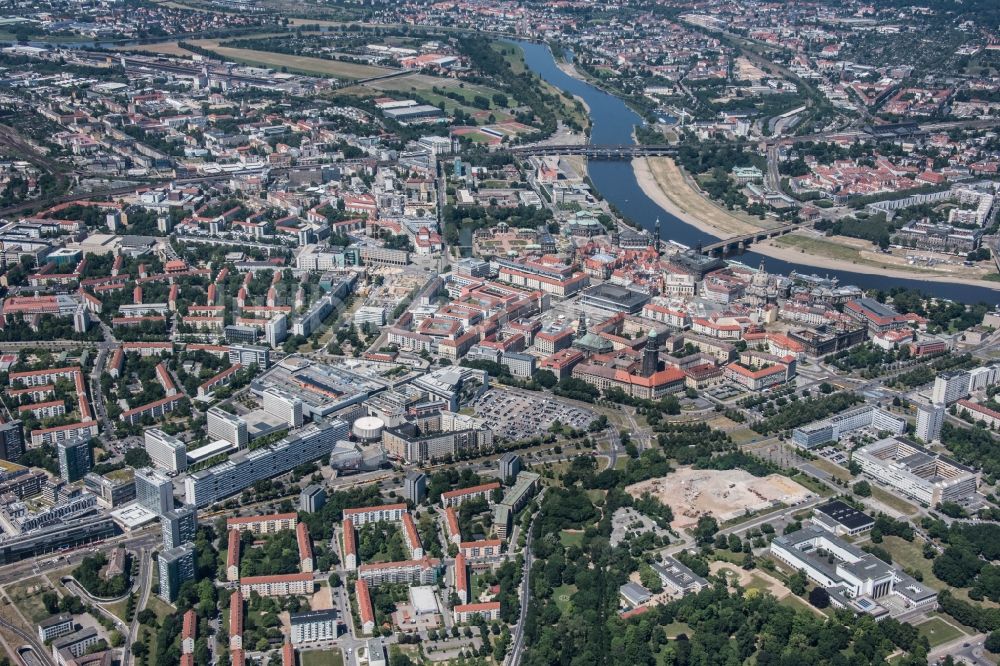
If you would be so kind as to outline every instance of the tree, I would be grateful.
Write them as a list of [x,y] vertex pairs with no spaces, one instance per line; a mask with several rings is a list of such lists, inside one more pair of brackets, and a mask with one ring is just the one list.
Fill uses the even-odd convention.
[[153,463],[150,456],[142,447],[139,447],[130,449],[125,453],[124,460],[127,465],[133,468],[138,469],[149,466]]
[[801,571],[797,571],[788,578],[788,586],[790,591],[798,596],[804,594],[807,582],[805,574]]
[[872,493],[870,485],[867,481],[863,480],[854,484],[852,487],[853,492],[857,495],[861,497],[870,497]]
[[984,643],[984,647],[990,652],[996,654],[1000,653],[1000,630],[995,630],[988,635]]
[[809,602],[815,607],[819,609],[827,608],[830,604],[830,599],[829,594],[826,589],[820,586],[817,586],[812,589],[809,594]]

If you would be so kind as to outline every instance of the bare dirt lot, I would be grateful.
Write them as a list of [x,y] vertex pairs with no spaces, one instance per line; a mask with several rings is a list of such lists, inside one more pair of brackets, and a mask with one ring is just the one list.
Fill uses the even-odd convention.
[[628,486],[625,490],[635,498],[647,492],[672,509],[675,517],[671,524],[674,529],[685,529],[694,526],[701,515],[710,515],[723,522],[737,518],[747,512],[754,512],[766,509],[776,503],[791,504],[803,501],[811,495],[810,491],[787,477],[775,474],[764,477],[755,477],[742,470],[713,471],[682,468],[663,478],[652,479]]

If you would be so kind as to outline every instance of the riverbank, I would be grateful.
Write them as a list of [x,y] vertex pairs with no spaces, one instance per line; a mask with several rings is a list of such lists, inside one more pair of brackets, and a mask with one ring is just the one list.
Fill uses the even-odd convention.
[[[764,223],[756,225],[718,206],[694,190],[686,181],[683,173],[671,158],[636,158],[631,163],[638,183],[644,194],[659,206],[685,223],[713,236],[724,238],[754,232],[766,227]],[[665,229],[667,236],[670,229]]]
[[[819,269],[848,271],[883,276],[968,284],[1000,291],[1000,282],[981,279],[988,270],[968,268],[959,263],[934,267],[907,264],[905,256],[882,255],[873,251],[868,243],[856,242],[852,239],[829,240],[822,238],[812,238],[807,231],[752,245],[753,251],[771,258]],[[692,188],[679,167],[670,158],[639,158],[632,161],[637,182],[645,194],[659,206],[685,223],[713,236],[724,238],[754,232],[764,228],[763,224],[757,225],[718,206]],[[664,235],[669,238],[669,227]]]
[[989,289],[1000,292],[1000,282],[966,277],[957,271],[953,274],[943,273],[917,267],[911,270],[892,266],[888,264],[867,263],[848,261],[807,253],[801,248],[779,245],[780,239],[754,244],[751,250],[762,255],[790,263],[807,265],[812,268],[865,274],[893,278],[965,285]]

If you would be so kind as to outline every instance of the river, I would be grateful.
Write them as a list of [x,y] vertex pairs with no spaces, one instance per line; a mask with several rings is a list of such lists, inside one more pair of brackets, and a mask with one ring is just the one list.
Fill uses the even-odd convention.
[[[549,83],[582,99],[590,107],[591,141],[596,144],[631,144],[633,127],[643,122],[642,118],[617,97],[569,75],[559,69],[549,48],[543,44],[519,41],[518,45],[523,49],[527,66]],[[680,220],[647,197],[637,182],[634,171],[626,161],[601,161],[590,159],[588,165],[590,178],[597,191],[632,221],[652,231],[656,218],[660,218],[663,240],[673,240],[691,247],[719,240]],[[915,288],[936,296],[968,303],[983,302],[994,304],[1000,302],[1000,293],[988,288],[943,282],[897,278],[838,270],[818,269],[805,264],[796,264],[750,252],[740,255],[740,261],[755,266],[763,259],[769,271],[787,274],[793,271],[836,277],[844,284],[854,284],[864,289]]]

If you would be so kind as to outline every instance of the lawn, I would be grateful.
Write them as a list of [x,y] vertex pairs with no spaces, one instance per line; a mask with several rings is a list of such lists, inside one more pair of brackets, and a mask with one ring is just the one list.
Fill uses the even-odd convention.
[[350,80],[371,77],[389,73],[393,70],[367,65],[257,50],[230,47],[220,44],[214,40],[209,40],[203,44],[200,40],[194,43],[209,49],[226,59],[252,66],[262,66],[276,69],[287,68],[288,72],[317,76],[330,76],[340,79]]
[[106,609],[124,622],[127,621],[126,616],[126,611],[128,604],[128,598],[124,599],[125,600],[110,604],[104,604]]
[[523,52],[517,45],[507,42],[494,42],[491,46],[493,49],[503,54],[505,60],[515,74],[519,74],[525,71],[525,65],[523,57]]
[[[923,578],[922,582],[929,587],[939,590],[949,588],[953,595],[965,601],[969,601],[968,588],[951,588],[935,576],[932,569],[933,560],[925,559],[922,554],[923,542],[916,538],[913,542],[908,542],[898,537],[892,536],[885,536],[880,546],[887,550],[893,559],[893,563],[905,569],[915,570],[921,572]],[[996,603],[986,600],[974,602],[985,607],[999,607]]]
[[573,584],[565,584],[558,587],[553,590],[553,598],[561,613],[565,614],[572,609],[571,597],[577,592],[577,586]]
[[156,615],[158,620],[161,620],[168,616],[176,612],[174,608],[155,595],[150,595],[150,596],[145,607],[153,611]]
[[873,498],[878,501],[908,516],[912,516],[918,513],[918,508],[898,496],[891,493],[873,483],[870,484]]
[[952,641],[966,635],[956,627],[939,617],[933,617],[916,626],[921,636],[926,636],[932,648],[942,644]]
[[869,263],[863,259],[858,249],[823,239],[797,234],[789,234],[770,241],[776,245],[800,250],[808,254],[814,254],[840,260],[863,264]]
[[564,547],[578,546],[582,543],[583,537],[583,532],[576,530],[562,530],[560,533],[560,541]]
[[804,473],[798,473],[789,478],[819,495],[826,497],[832,495],[833,491],[827,485],[815,478]]
[[682,622],[672,622],[663,628],[668,639],[674,639],[679,635],[683,633],[686,634],[690,634],[691,630],[689,624]]
[[[748,428],[740,428],[729,432],[730,436],[736,444],[740,445],[749,443],[762,437],[761,436]],[[724,417],[721,417],[717,419],[720,423],[724,421],[731,423],[736,426],[740,425]]]
[[344,661],[342,653],[338,647],[330,650],[313,650],[300,653],[300,666],[344,666]]
[[803,611],[813,613],[820,613],[820,611],[793,594],[789,594],[789,595],[779,600],[779,604],[792,608],[798,611]]
[[850,481],[851,479],[850,475],[847,469],[818,456],[815,460],[811,461],[811,464],[817,468],[822,470],[843,481]]
[[6,590],[8,596],[18,607],[28,621],[36,623],[50,616],[42,601],[42,593],[52,589],[47,580],[41,576],[36,576],[8,586]]

